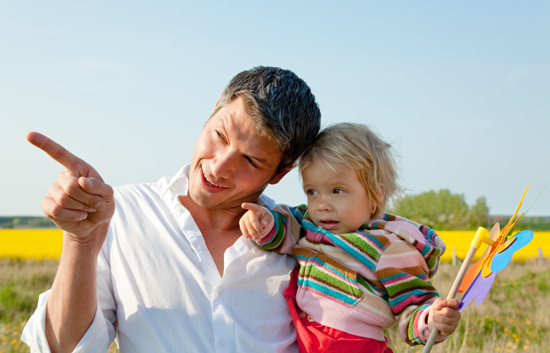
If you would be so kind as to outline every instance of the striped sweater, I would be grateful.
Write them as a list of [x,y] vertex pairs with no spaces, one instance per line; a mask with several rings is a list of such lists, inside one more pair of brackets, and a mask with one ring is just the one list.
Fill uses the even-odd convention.
[[383,329],[390,328],[397,323],[400,336],[410,345],[424,344],[429,336],[426,318],[430,304],[440,296],[429,279],[436,273],[440,257],[445,250],[445,245],[434,231],[427,227],[406,219],[388,214],[363,226],[354,233],[334,234],[317,227],[311,222],[305,204],[295,208],[280,205],[270,210],[274,217],[273,226],[258,245],[266,250],[294,255],[300,267],[296,300],[300,308],[314,320],[326,326],[360,336],[384,341]]

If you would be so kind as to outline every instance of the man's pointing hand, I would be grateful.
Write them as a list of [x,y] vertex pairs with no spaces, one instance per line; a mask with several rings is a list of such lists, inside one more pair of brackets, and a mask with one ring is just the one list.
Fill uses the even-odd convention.
[[97,171],[83,160],[77,157],[56,142],[37,132],[30,132],[27,136],[28,141],[45,152],[56,161],[65,167],[67,171],[60,173],[57,182],[50,185],[49,194],[42,200],[42,208],[47,217],[51,220],[60,228],[80,242],[87,243],[91,242],[100,247],[106,235],[109,223],[114,213],[115,207],[112,188],[105,183]]

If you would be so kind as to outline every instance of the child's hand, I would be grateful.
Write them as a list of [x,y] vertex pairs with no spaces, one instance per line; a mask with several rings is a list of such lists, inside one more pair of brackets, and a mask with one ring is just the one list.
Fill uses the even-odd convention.
[[441,336],[449,336],[454,332],[458,325],[461,315],[459,311],[459,301],[455,299],[443,299],[439,298],[431,305],[428,320],[428,327],[431,333],[434,327],[439,330]]
[[239,225],[242,233],[246,238],[254,241],[259,244],[262,238],[266,236],[271,229],[265,228],[272,222],[273,218],[271,213],[263,207],[253,203],[243,203],[241,208],[248,210],[242,217],[239,222]]

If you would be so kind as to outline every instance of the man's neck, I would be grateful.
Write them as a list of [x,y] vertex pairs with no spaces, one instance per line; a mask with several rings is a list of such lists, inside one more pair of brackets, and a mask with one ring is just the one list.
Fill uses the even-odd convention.
[[211,209],[203,207],[194,202],[194,200],[188,195],[184,196],[179,196],[179,199],[182,204],[191,214],[197,225],[206,224],[213,229],[215,229],[221,232],[239,231],[239,220],[246,211],[240,207],[231,208],[229,209]]
[[225,251],[235,243],[242,234],[239,227],[239,220],[246,210],[240,209],[209,209],[201,206],[194,202],[189,195],[179,197],[180,202],[190,213],[202,234],[207,247],[216,265],[221,276],[223,276],[224,262],[223,262]]

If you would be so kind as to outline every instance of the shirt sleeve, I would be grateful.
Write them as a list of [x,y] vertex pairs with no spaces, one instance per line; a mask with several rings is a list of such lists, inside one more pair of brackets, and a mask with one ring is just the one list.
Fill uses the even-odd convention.
[[[389,304],[398,323],[398,332],[408,345],[426,344],[430,334],[427,323],[427,317],[431,304],[439,297],[439,293],[433,286],[430,279],[428,266],[420,253],[410,244],[404,241],[398,241],[391,244],[383,253],[376,269],[376,274],[386,291]],[[446,337],[438,337],[436,343],[444,341]]]
[[295,208],[284,205],[277,205],[271,209],[267,208],[273,216],[273,220],[270,231],[262,239],[258,245],[265,250],[283,254],[291,254],[294,246],[300,238],[302,231],[302,227],[301,225],[303,217],[300,211],[300,207]]
[[[98,257],[97,272],[97,291],[98,301],[94,320],[76,347],[73,352],[84,353],[84,352],[105,353],[114,339],[116,334],[114,323],[116,320],[116,306],[112,294],[113,292],[109,265],[106,257],[105,244]],[[30,348],[31,353],[51,352],[45,334],[45,324],[47,301],[50,293],[50,289],[39,296],[37,308],[29,320],[24,329],[22,335],[21,340],[27,344]]]

